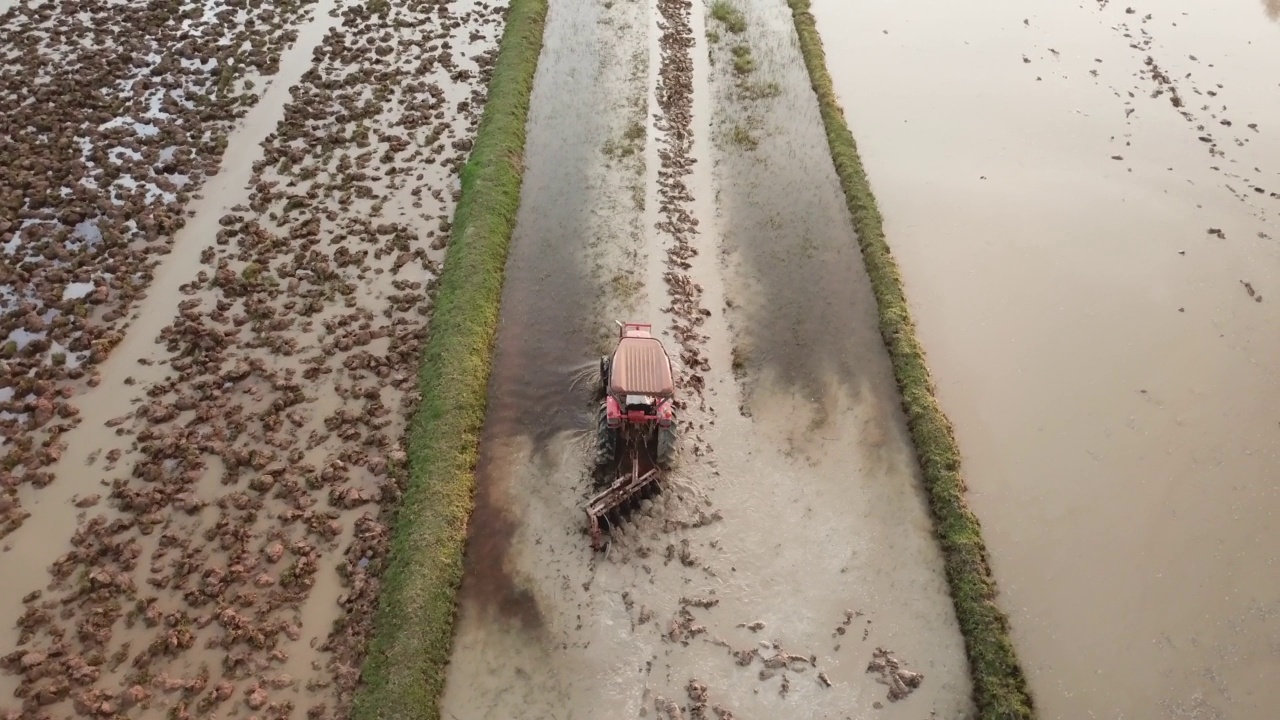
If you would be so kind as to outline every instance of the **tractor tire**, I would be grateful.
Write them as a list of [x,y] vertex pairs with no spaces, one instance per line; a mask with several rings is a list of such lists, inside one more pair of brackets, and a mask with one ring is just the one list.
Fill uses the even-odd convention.
[[597,414],[597,424],[596,455],[595,462],[597,469],[603,469],[613,464],[616,458],[617,450],[617,430],[608,426],[606,406],[602,403]]
[[678,421],[673,417],[671,425],[665,428],[659,427],[657,431],[656,454],[656,461],[659,467],[665,471],[669,471],[674,467],[678,450]]
[[598,399],[603,400],[608,394],[609,378],[611,367],[611,358],[608,356],[601,356],[600,361],[600,370],[599,383],[596,392]]

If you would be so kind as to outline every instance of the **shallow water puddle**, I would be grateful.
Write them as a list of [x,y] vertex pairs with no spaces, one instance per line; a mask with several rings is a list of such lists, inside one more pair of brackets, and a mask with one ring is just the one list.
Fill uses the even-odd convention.
[[1280,98],[1273,73],[1280,57],[1274,3],[1135,2],[915,4],[814,2],[835,84],[871,177],[945,409],[956,426],[973,506],[981,518],[1002,596],[1043,717],[1265,717],[1280,701],[1273,679],[1280,670],[1280,587],[1275,571],[1280,543],[1280,422],[1274,410],[1280,400],[1280,193]]

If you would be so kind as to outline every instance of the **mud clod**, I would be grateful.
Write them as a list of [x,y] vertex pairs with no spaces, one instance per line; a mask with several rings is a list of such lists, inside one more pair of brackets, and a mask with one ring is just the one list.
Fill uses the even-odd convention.
[[892,703],[905,698],[921,685],[924,676],[919,673],[905,669],[905,664],[892,655],[891,651],[877,647],[865,672],[877,674],[876,681],[889,687],[888,698]]

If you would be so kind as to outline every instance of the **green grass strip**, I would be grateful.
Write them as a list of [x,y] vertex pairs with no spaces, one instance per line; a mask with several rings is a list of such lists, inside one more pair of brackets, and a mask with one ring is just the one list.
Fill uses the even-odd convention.
[[474,476],[509,241],[514,227],[521,188],[526,121],[547,11],[547,0],[511,0],[482,119],[471,156],[461,174],[461,194],[419,375],[422,402],[408,429],[408,486],[396,514],[388,563],[384,573],[374,632],[354,702],[353,719],[437,720],[452,640],[456,594],[462,575],[466,527],[473,505]]
[[908,309],[900,275],[884,236],[883,221],[853,138],[837,100],[809,0],[788,0],[812,86],[817,96],[833,160],[851,214],[880,313],[880,330],[890,355],[928,493],[936,531],[944,556],[947,576],[970,664],[975,702],[982,720],[1029,720],[1035,716],[1033,701],[1010,639],[1007,618],[994,602],[996,591],[978,521],[965,502],[959,452],[950,424],[935,398],[933,384]]

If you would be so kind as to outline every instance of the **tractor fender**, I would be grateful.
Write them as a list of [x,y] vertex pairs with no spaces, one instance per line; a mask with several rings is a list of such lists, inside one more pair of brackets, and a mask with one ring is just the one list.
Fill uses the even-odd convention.
[[672,399],[666,399],[661,403],[657,409],[657,424],[661,427],[668,427],[672,425],[675,419],[674,410],[674,403]]

